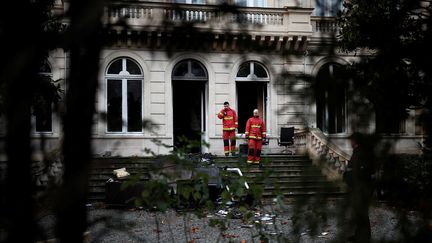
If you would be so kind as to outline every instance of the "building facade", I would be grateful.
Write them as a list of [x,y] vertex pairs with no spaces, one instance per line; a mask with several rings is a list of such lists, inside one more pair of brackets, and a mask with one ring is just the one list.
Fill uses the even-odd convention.
[[[349,82],[333,83],[344,78],[339,74],[343,65],[355,62],[362,56],[339,52],[332,44],[337,33],[337,25],[333,17],[340,8],[338,1],[252,0],[232,1],[239,7],[234,11],[222,11],[215,0],[183,0],[175,2],[140,1],[115,4],[106,7],[103,21],[106,26],[110,26],[106,36],[111,40],[103,49],[100,58],[99,85],[93,131],[93,146],[94,156],[149,156],[151,151],[157,154],[168,154],[183,142],[182,138],[204,141],[196,152],[208,152],[219,155],[223,155],[222,122],[216,116],[227,100],[239,115],[238,139],[243,143],[245,121],[252,115],[253,109],[258,109],[267,125],[267,133],[271,143],[263,148],[266,153],[276,153],[282,150],[277,143],[281,127],[295,127],[297,134],[302,134],[308,128],[319,128],[323,135],[346,153],[350,152],[347,137],[354,131],[374,132],[381,129],[385,139],[392,141],[395,151],[406,153],[416,153],[422,138],[422,130],[417,126],[414,112],[404,121],[390,121],[391,125],[381,126],[383,118],[371,114],[366,120],[360,118],[352,100]],[[34,130],[33,135],[35,148],[39,147],[41,136],[45,141],[46,150],[56,150],[61,139],[61,122],[56,112],[33,116]],[[66,90],[69,61],[69,55],[62,50],[56,50],[50,54],[46,68],[40,74],[50,76],[54,80],[65,79],[63,85]],[[61,12],[68,8],[68,2],[58,1],[55,10]]]

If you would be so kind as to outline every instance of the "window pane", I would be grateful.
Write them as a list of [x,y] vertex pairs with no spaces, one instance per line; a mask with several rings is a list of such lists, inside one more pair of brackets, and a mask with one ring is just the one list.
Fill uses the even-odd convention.
[[377,105],[376,108],[376,130],[378,133],[391,134],[403,133],[405,132],[404,125],[404,118],[400,115],[398,115],[398,111],[395,110],[390,107],[385,107],[381,105]]
[[176,65],[174,69],[173,74],[174,77],[178,77],[185,76],[187,74],[188,70],[188,62],[184,61],[186,62],[182,62]]
[[119,59],[117,60],[111,64],[108,70],[108,74],[119,74],[122,70],[122,59]]
[[266,1],[264,0],[254,0],[254,7],[266,7]]
[[45,59],[39,69],[40,74],[41,73],[51,73],[51,69],[49,64]]
[[313,13],[314,16],[336,16],[338,12],[342,10],[343,6],[343,1],[339,0],[315,0],[315,9]]
[[345,132],[346,124],[346,101],[345,103],[346,95],[346,78],[344,78],[344,70],[341,65],[333,64],[325,64],[320,70],[317,77],[316,88],[317,121],[317,127],[330,134]]
[[196,77],[206,77],[206,73],[202,66],[198,63],[193,61],[191,61],[191,70],[192,74]]
[[127,90],[128,118],[128,131],[131,132],[141,132],[142,130],[142,81],[140,80],[128,80],[127,83]]
[[247,1],[245,0],[235,0],[235,4],[239,6],[247,6]]
[[107,85],[108,85],[107,96],[107,130],[111,132],[122,132],[122,80],[108,80]]
[[141,75],[141,71],[138,65],[134,61],[127,59],[126,62],[127,71],[131,74],[134,75]]
[[245,63],[241,65],[237,74],[237,77],[247,77],[250,73],[250,62],[246,62],[248,63]]
[[36,123],[36,129],[35,127],[36,132],[52,132],[52,110],[51,103],[50,103],[43,101],[38,104],[38,105],[34,107],[34,112]]
[[254,74],[259,78],[266,78],[268,77],[267,73],[263,67],[263,66],[257,63],[254,63]]

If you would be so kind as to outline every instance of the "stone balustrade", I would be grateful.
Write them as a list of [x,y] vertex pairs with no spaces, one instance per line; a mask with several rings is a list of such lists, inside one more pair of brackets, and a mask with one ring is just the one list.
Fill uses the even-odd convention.
[[312,128],[295,133],[295,142],[297,150],[307,152],[311,158],[314,162],[322,167],[324,173],[331,179],[340,179],[342,174],[345,170],[348,162],[351,156],[345,152],[336,145],[331,142],[319,129],[315,128]]
[[225,16],[228,16],[228,21],[232,23],[236,23],[260,25],[283,25],[284,21],[284,13],[287,12],[283,9],[251,8],[240,8],[236,9],[235,13],[225,13],[216,6],[187,4],[179,5],[160,3],[135,3],[132,5],[114,4],[106,8],[106,16],[111,21],[120,18],[129,20],[134,19],[141,20],[144,22],[154,19],[166,20],[174,22],[200,22],[204,23],[214,21],[222,21]]
[[114,2],[105,8],[104,23],[112,25],[126,25],[132,29],[141,27],[145,27],[150,30],[166,26],[188,23],[194,23],[197,28],[214,30],[214,32],[219,32],[229,29],[234,33],[246,30],[253,35],[259,35],[262,33],[267,36],[272,36],[279,37],[280,41],[284,37],[292,37],[302,39],[312,35],[312,28],[310,17],[313,9],[309,8],[293,8],[295,7],[275,8],[237,7],[232,9],[225,9],[215,5],[183,4],[178,4],[158,2],[138,2],[128,3]]
[[339,33],[339,27],[337,21],[334,17],[320,17],[315,16],[311,17],[311,22],[313,30],[313,35],[315,36],[319,36],[323,37],[328,36],[328,37],[337,36]]

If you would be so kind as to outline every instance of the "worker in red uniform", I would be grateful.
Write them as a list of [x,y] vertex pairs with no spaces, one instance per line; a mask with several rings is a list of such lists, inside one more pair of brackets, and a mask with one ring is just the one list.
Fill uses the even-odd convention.
[[248,140],[248,152],[247,163],[252,164],[260,164],[260,158],[262,147],[262,140],[266,138],[266,129],[264,121],[259,117],[259,113],[256,108],[253,112],[253,117],[249,118],[246,124],[246,128],[245,135]]
[[225,156],[229,156],[230,151],[233,156],[236,152],[236,130],[238,126],[238,122],[236,112],[232,109],[231,109],[228,101],[224,102],[224,107],[217,115],[219,119],[223,119],[223,134],[224,150]]

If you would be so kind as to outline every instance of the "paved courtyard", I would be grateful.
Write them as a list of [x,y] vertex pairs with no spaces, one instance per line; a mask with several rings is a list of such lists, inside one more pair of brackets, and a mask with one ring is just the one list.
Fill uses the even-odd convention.
[[[258,209],[251,210],[249,220],[245,221],[241,219],[231,219],[225,214],[233,209],[227,208],[217,209],[210,212],[206,212],[199,217],[192,213],[178,212],[171,210],[164,213],[144,210],[109,209],[89,207],[90,234],[93,242],[188,242],[192,243],[203,242],[260,242],[265,239],[269,242],[345,242],[346,234],[351,234],[348,214],[344,208],[343,203],[334,201],[326,204],[310,203],[290,203],[282,206],[274,204]],[[407,242],[403,239],[405,234],[415,234],[423,223],[420,213],[412,211],[400,210],[382,203],[374,203],[370,209],[370,216],[373,242]]]

